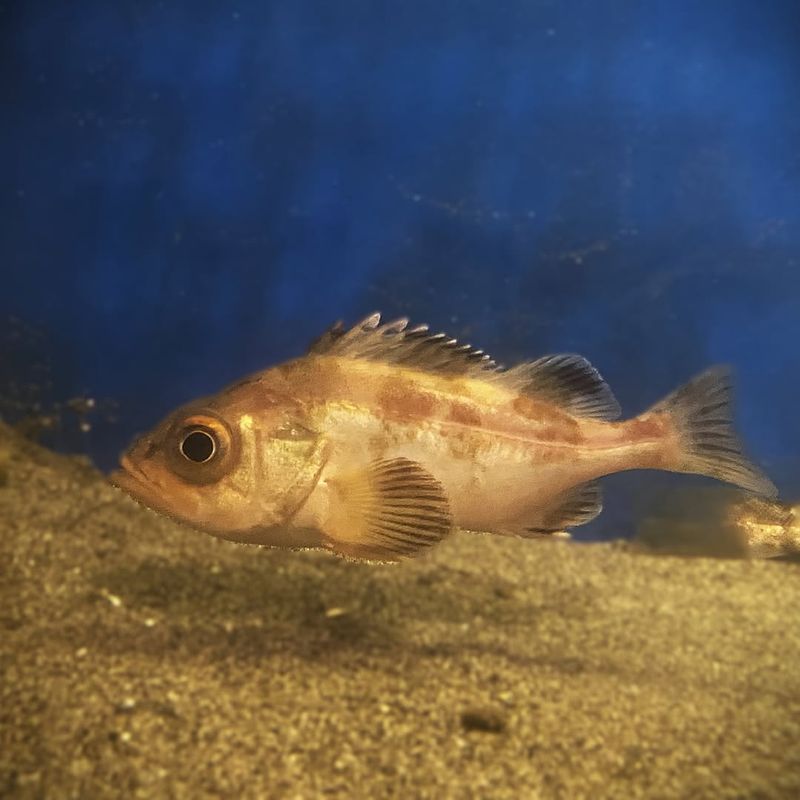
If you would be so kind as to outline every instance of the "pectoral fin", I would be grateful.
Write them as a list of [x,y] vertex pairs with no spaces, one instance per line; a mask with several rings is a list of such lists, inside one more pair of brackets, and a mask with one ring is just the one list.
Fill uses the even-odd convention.
[[440,483],[418,463],[404,458],[373,462],[363,469],[330,478],[328,482],[331,491],[329,513],[322,530],[332,542],[332,548],[346,555],[370,560],[393,561],[418,555],[441,540],[453,527],[447,499]]

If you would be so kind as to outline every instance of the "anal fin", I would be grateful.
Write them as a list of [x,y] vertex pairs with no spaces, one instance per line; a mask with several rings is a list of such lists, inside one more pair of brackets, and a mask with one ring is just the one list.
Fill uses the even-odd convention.
[[602,510],[602,490],[597,482],[591,481],[576,486],[556,498],[552,504],[543,509],[536,522],[527,524],[515,532],[519,535],[529,538],[552,536],[568,536],[566,529],[586,524],[599,515]]
[[441,484],[418,463],[405,458],[373,462],[364,468],[329,479],[331,494],[330,511],[322,530],[331,541],[334,550],[352,557],[380,561],[395,561],[404,557],[413,557],[438,543],[453,527],[448,501]]

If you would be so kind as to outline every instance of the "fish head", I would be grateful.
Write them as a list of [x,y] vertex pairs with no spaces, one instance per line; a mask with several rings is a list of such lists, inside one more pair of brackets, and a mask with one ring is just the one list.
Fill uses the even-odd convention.
[[316,485],[325,462],[327,449],[324,438],[305,424],[303,409],[290,399],[259,394],[257,403],[250,402],[238,391],[221,397],[184,406],[136,441],[121,459],[120,468],[110,476],[110,481],[142,504],[181,522],[219,536],[243,541],[254,540],[262,529],[288,525]]

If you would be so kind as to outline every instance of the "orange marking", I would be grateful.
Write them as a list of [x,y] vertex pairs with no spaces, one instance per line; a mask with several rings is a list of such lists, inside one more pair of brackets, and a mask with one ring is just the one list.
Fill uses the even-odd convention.
[[654,415],[636,418],[628,421],[625,427],[625,436],[633,443],[641,441],[657,439],[664,437],[667,432],[666,427],[666,420],[660,415]]
[[431,417],[437,407],[437,400],[432,394],[416,389],[407,381],[388,379],[377,397],[377,403],[386,416],[402,421]]
[[530,427],[538,441],[556,441],[571,444],[578,444],[581,440],[578,422],[572,417],[554,406],[540,402],[525,395],[520,395],[512,403],[513,410],[530,423],[535,423]]
[[481,413],[467,403],[456,401],[452,401],[449,406],[447,420],[451,422],[466,426],[477,427],[481,427],[483,420]]

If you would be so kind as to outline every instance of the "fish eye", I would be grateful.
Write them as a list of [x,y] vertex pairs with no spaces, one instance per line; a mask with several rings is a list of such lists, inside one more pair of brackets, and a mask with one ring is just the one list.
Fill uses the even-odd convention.
[[195,463],[206,463],[212,459],[216,453],[218,447],[216,438],[209,430],[196,428],[185,433],[180,442],[179,448],[181,453],[186,459]]
[[240,440],[237,434],[224,419],[211,409],[178,414],[173,424],[166,432],[164,442],[170,443],[164,449],[168,467],[181,479],[194,485],[205,485],[215,483],[234,469],[238,463],[241,451]]

